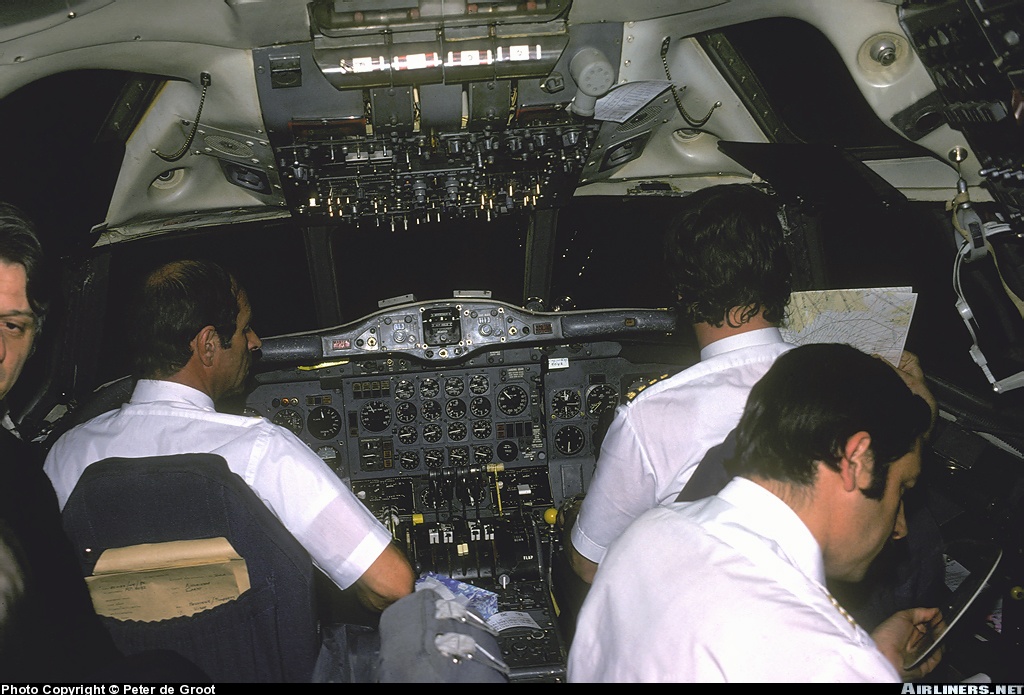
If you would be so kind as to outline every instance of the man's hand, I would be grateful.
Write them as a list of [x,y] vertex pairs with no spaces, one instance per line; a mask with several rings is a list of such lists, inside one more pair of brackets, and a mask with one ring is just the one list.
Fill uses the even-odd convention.
[[916,680],[928,674],[938,665],[942,657],[942,647],[937,648],[928,659],[910,671],[903,666],[912,662],[945,627],[943,617],[939,608],[913,608],[898,612],[880,624],[871,634],[878,648],[894,666],[905,682]]
[[[901,356],[897,372],[913,393],[925,400],[932,413],[931,424],[933,427],[938,413],[937,402],[927,385],[923,371],[918,358],[915,354],[905,350]],[[930,426],[929,435],[931,430]]]
[[354,584],[355,592],[361,603],[372,611],[381,612],[391,604],[414,590],[415,574],[406,556],[392,543],[386,547],[380,555]]

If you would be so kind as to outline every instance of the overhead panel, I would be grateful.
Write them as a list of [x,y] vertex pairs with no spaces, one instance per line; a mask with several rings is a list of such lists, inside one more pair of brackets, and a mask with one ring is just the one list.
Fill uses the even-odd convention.
[[348,2],[340,0],[311,5],[313,32],[309,42],[255,49],[254,60],[259,97],[289,205],[297,216],[318,220],[367,221],[396,228],[453,217],[489,219],[495,215],[557,206],[573,194],[599,125],[567,109],[576,92],[567,64],[583,48],[597,48],[617,62],[621,27],[613,25],[596,32],[572,32],[585,38],[586,47],[571,39],[565,18],[568,1],[527,3],[501,2]]

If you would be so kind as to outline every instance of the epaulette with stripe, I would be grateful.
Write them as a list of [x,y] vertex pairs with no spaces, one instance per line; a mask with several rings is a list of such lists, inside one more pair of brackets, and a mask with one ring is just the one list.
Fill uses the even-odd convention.
[[649,387],[671,376],[671,375],[667,373],[657,377],[653,378],[626,393],[626,401],[628,402],[633,400],[642,392]]

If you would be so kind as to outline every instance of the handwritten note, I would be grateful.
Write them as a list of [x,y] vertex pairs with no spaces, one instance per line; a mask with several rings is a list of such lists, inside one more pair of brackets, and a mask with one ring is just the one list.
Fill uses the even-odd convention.
[[236,599],[250,587],[246,564],[224,537],[211,539],[140,545],[106,550],[98,561],[93,575],[86,579],[95,609],[98,614],[121,620],[134,620],[148,622],[193,615]]

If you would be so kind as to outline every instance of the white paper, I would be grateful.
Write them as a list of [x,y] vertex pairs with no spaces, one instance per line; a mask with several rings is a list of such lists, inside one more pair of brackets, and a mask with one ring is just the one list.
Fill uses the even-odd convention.
[[622,84],[614,88],[607,94],[596,101],[594,119],[622,123],[629,119],[655,98],[670,88],[672,83],[667,81],[641,81]]

